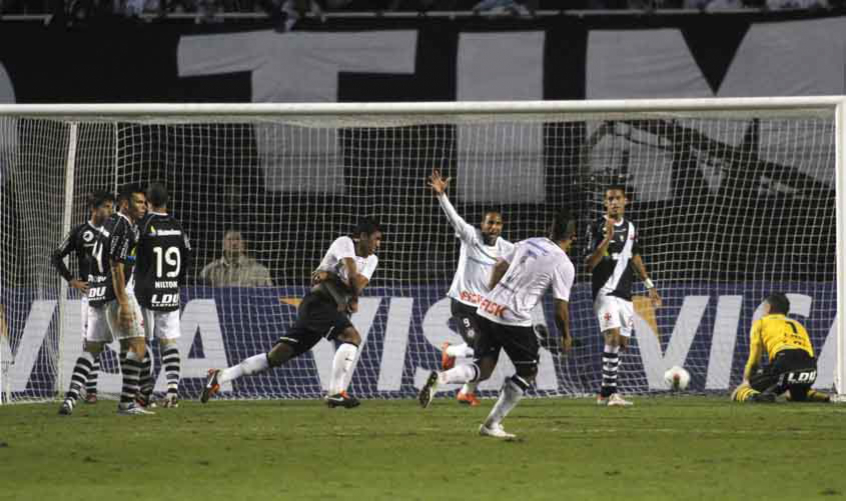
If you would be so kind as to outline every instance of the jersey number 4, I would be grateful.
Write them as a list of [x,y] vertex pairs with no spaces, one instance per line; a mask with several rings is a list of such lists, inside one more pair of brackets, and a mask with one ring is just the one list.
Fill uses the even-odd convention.
[[[159,278],[168,277],[173,278],[179,275],[181,268],[181,256],[179,247],[168,247],[166,250],[159,246],[157,246],[152,249],[156,257],[156,276]],[[167,265],[170,271],[164,271],[165,265]]]

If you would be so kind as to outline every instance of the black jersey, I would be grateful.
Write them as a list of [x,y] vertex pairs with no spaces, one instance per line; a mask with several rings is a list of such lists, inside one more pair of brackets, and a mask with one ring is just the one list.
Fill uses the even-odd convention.
[[93,260],[92,253],[99,230],[98,228],[89,221],[77,226],[71,230],[61,245],[52,252],[51,257],[51,263],[62,277],[69,282],[75,278],[62,259],[73,252],[76,255],[77,263],[77,278],[83,281],[87,281]]
[[106,303],[116,298],[112,280],[111,261],[125,263],[124,274],[127,281],[130,275],[130,267],[134,259],[133,253],[137,238],[137,226],[130,221],[128,217],[120,213],[116,213],[108,218],[101,229],[92,252],[93,257],[91,271],[89,275],[89,305],[96,307],[101,307]]
[[[602,258],[592,271],[592,291],[594,300],[600,294],[615,296],[630,301],[632,297],[633,270],[631,264],[632,256],[641,254],[641,247],[639,243],[634,224],[627,219],[623,219],[620,223],[615,224],[613,239],[609,244]],[[605,228],[606,220],[604,216],[598,221],[589,227],[587,256],[592,254],[599,246],[605,237]]]
[[136,249],[136,259],[134,273],[135,294],[141,306],[152,310],[171,311],[179,309],[179,286],[183,285],[190,258],[191,249],[188,237],[180,223],[169,214],[150,212],[139,223],[139,240]]

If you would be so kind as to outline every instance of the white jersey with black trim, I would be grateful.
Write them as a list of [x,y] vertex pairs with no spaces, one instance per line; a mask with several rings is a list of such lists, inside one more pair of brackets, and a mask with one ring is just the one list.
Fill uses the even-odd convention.
[[485,295],[477,310],[477,314],[494,322],[507,325],[532,326],[532,311],[540,301],[547,289],[551,286],[554,298],[568,302],[575,276],[575,268],[568,256],[559,246],[547,238],[531,238],[517,243],[510,254],[501,257],[509,263],[509,268],[494,289]]
[[488,284],[491,272],[498,258],[512,251],[515,245],[499,236],[493,246],[485,245],[483,235],[479,229],[469,224],[460,217],[446,195],[441,193],[437,198],[452,225],[461,244],[457,269],[447,296],[469,306],[477,306],[484,295],[489,291]]
[[365,257],[357,256],[355,252],[355,244],[351,237],[343,236],[336,239],[332,244],[318,266],[315,271],[324,271],[333,273],[340,277],[344,282],[349,283],[349,272],[343,264],[343,259],[348,258],[354,258],[358,273],[370,280],[378,264],[378,258],[375,254]]

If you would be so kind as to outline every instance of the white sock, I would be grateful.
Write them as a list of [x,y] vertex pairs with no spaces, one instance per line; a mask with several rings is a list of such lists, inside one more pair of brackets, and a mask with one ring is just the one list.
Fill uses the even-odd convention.
[[472,358],[474,355],[474,350],[470,346],[464,343],[457,345],[451,345],[447,347],[446,352],[448,356],[455,357],[459,357]]
[[469,395],[470,394],[474,394],[476,389],[478,385],[478,382],[469,382],[465,384],[464,384],[460,391],[461,393]]
[[476,378],[478,370],[475,365],[469,364],[456,365],[456,366],[449,370],[438,373],[438,384],[461,384],[466,383]]
[[218,377],[218,383],[221,384],[237,379],[245,375],[252,375],[264,371],[270,366],[267,358],[267,354],[263,353],[248,358],[235,366],[222,370]]
[[347,375],[349,374],[357,353],[358,347],[349,343],[343,343],[337,349],[333,361],[329,390],[329,395],[334,395],[345,391],[348,383]]
[[498,425],[520,401],[525,391],[529,386],[527,382],[516,375],[506,381],[500,393],[498,400],[491,411],[485,422],[485,426],[490,427]]

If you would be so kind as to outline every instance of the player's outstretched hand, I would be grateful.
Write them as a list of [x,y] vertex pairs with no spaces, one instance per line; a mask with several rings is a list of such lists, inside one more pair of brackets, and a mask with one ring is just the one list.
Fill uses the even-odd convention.
[[89,287],[87,282],[77,279],[72,279],[69,284],[73,288],[79,290],[82,294],[87,294]]
[[650,299],[654,308],[660,308],[662,305],[662,299],[660,295],[657,290],[658,289],[654,287],[649,289],[649,293]]
[[445,193],[449,185],[451,178],[443,178],[440,173],[438,169],[433,169],[432,173],[428,179],[428,186],[431,187],[435,194],[438,195]]

